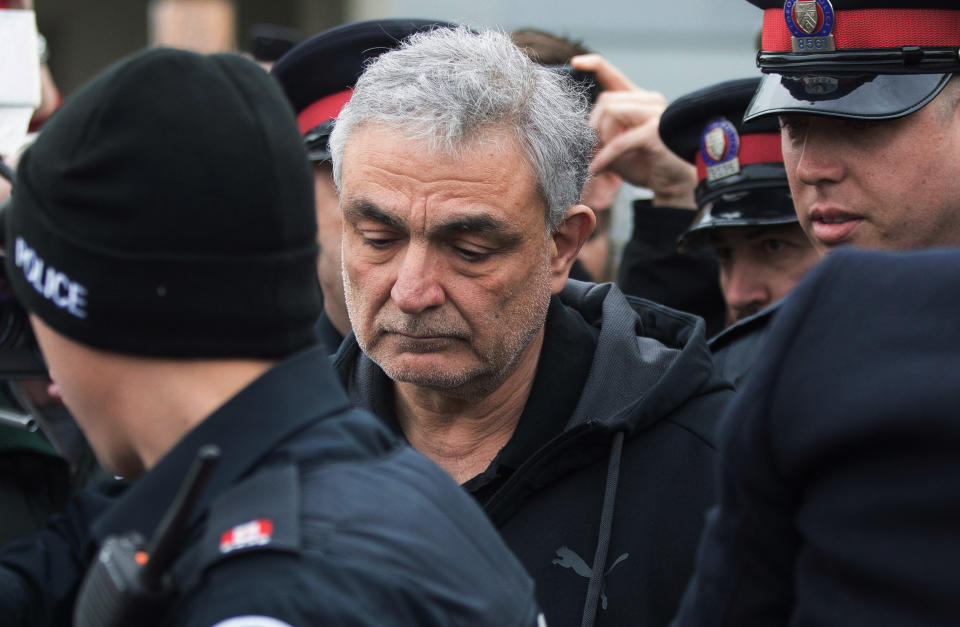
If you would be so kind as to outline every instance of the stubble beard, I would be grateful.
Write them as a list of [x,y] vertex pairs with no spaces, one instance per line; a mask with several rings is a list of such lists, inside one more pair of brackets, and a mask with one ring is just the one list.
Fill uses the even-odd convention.
[[521,324],[504,324],[497,331],[492,345],[485,350],[471,342],[472,335],[467,323],[461,320],[459,324],[452,321],[424,316],[409,316],[396,311],[379,315],[373,327],[419,335],[433,335],[457,338],[467,344],[478,360],[472,366],[453,370],[435,365],[429,368],[413,367],[392,363],[388,356],[377,356],[377,342],[367,338],[358,318],[365,310],[363,292],[353,286],[343,265],[343,280],[348,314],[361,350],[377,364],[391,380],[440,391],[447,397],[465,400],[478,400],[487,396],[500,387],[515,370],[524,352],[545,324],[551,294],[548,262],[541,262],[538,274],[518,284],[517,289],[530,291],[533,297],[518,303],[502,317]]

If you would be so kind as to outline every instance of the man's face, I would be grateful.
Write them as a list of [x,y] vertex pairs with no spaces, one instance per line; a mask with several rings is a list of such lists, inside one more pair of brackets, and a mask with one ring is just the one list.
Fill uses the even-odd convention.
[[332,171],[329,163],[314,165],[315,199],[315,206],[318,229],[317,238],[320,250],[317,262],[318,277],[322,289],[326,314],[336,329],[345,335],[350,328],[344,300],[341,264],[341,235],[342,229],[338,196],[332,177]]
[[850,244],[866,248],[898,250],[960,245],[960,186],[957,181],[960,158],[960,117],[942,100],[947,94],[943,93],[918,112],[899,119],[883,121],[848,120],[802,115],[781,115],[783,157],[799,220],[818,250],[825,253],[838,246]]
[[551,292],[551,238],[547,236],[543,203],[536,181],[517,141],[506,133],[489,132],[458,157],[427,153],[423,146],[384,126],[369,123],[352,131],[342,162],[343,257],[345,294],[350,318],[360,346],[392,379],[465,397],[488,394],[508,377],[543,326]]
[[762,309],[786,296],[802,278],[807,271],[817,263],[819,256],[800,227],[794,223],[786,225],[718,228],[711,233],[710,238],[719,267],[721,289],[726,303],[726,324],[729,325]]

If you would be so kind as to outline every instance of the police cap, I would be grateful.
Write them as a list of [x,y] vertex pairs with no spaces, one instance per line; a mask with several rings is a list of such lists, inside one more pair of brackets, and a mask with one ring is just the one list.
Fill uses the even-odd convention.
[[746,123],[742,121],[744,112],[760,81],[759,77],[723,82],[680,97],[669,106],[662,115],[659,130],[661,138],[670,150],[697,167],[698,181],[696,196],[699,212],[694,224],[680,237],[681,249],[696,245],[704,234],[716,228],[793,223],[797,220],[783,164],[778,124],[775,118],[765,118]]
[[758,54],[758,63],[765,76],[746,114],[747,119],[786,113],[814,114],[835,117],[881,120],[901,117],[917,111],[939,94],[954,72],[960,70],[960,9],[955,0],[748,0],[764,10],[761,50]]
[[358,22],[342,25],[317,34],[294,47],[273,66],[272,73],[280,82],[297,115],[297,121],[307,149],[311,161],[329,161],[328,139],[335,119],[352,94],[352,90],[368,61],[398,46],[404,38],[417,32],[456,25],[448,22],[418,19],[388,19]]

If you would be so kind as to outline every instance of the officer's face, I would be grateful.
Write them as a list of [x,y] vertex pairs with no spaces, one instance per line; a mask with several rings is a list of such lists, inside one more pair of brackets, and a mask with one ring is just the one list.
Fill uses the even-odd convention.
[[315,197],[315,205],[318,230],[317,237],[320,248],[317,264],[318,276],[323,294],[325,311],[331,322],[338,331],[345,335],[350,328],[344,300],[341,265],[341,233],[342,229],[338,197],[332,177],[331,166],[327,163],[314,165]]
[[342,162],[341,206],[344,220],[343,255],[345,293],[350,318],[360,346],[393,379],[466,397],[491,392],[513,372],[522,355],[537,351],[543,325],[552,287],[551,260],[557,249],[546,231],[544,206],[533,175],[515,138],[494,132],[458,157],[432,154],[395,131],[380,125],[364,125],[351,132]]
[[804,233],[796,223],[787,225],[719,228],[713,231],[709,237],[718,263],[721,288],[726,302],[726,325],[731,324],[760,310],[786,296],[809,270],[819,261],[819,256]]
[[100,464],[111,473],[133,479],[145,472],[144,462],[133,447],[133,438],[125,431],[125,422],[111,412],[116,404],[116,381],[105,358],[109,354],[86,346],[67,338],[51,328],[36,316],[31,314],[30,318],[33,330],[45,359],[52,382],[51,396],[61,399],[70,411],[94,452]]
[[802,115],[781,115],[783,156],[800,223],[822,253],[847,244],[876,249],[909,249],[960,245],[960,186],[958,180],[960,157],[960,114],[943,100],[945,93],[916,113],[894,120],[869,122]]

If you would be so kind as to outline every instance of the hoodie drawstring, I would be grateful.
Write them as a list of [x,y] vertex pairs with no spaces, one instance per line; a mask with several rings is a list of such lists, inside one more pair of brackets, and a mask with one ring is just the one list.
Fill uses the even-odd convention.
[[615,500],[620,468],[620,462],[624,439],[624,434],[622,431],[615,434],[611,448],[605,489],[602,506],[598,541],[593,561],[592,570],[582,617],[582,627],[593,627],[596,620],[604,579],[604,571],[607,559],[612,528]]

